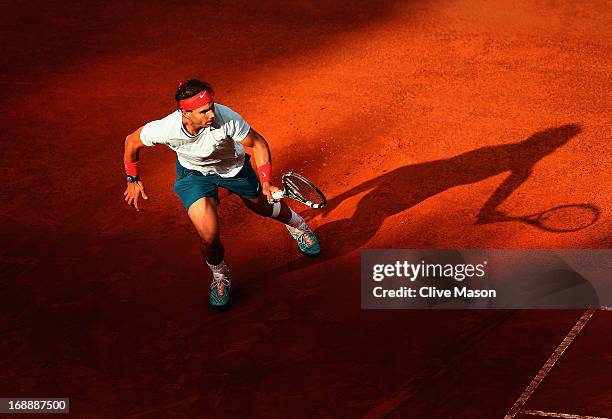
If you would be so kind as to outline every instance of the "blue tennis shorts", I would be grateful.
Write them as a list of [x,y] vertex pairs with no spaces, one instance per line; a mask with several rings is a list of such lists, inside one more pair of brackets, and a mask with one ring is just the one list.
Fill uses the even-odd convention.
[[244,166],[236,176],[228,178],[224,178],[216,174],[210,175],[205,175],[198,171],[185,168],[176,160],[176,179],[174,185],[174,192],[178,195],[186,209],[202,197],[214,197],[219,203],[218,188],[222,187],[239,196],[246,199],[253,199],[260,195],[262,189],[258,177],[252,168],[250,162],[250,156],[246,153],[245,158]]

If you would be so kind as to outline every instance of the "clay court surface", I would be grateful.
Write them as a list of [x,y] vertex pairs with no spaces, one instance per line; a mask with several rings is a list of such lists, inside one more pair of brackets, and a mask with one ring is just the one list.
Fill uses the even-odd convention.
[[[0,397],[70,397],[73,417],[193,418],[292,417],[503,418],[584,311],[481,311],[361,310],[359,291],[360,248],[610,248],[611,240],[611,10],[607,1],[335,1],[123,2],[112,0],[93,3],[8,2],[0,6],[2,26],[2,133],[1,173]],[[215,85],[218,101],[240,112],[271,144],[276,176],[291,169],[310,177],[330,198],[329,211],[307,211],[295,204],[317,231],[324,252],[318,259],[304,259],[283,226],[248,212],[235,196],[221,195],[222,234],[234,280],[235,306],[222,314],[208,308],[210,273],[200,258],[197,237],[173,189],[174,153],[161,145],[143,151],[141,169],[149,198],[140,214],[124,205],[123,138],[148,120],[161,118],[173,110],[173,94],[180,80],[197,75]],[[523,409],[596,417],[612,417],[611,311],[597,311],[526,403]],[[518,220],[500,220],[499,212],[518,217],[569,203],[596,207],[599,217],[591,226],[570,232],[550,232]]]

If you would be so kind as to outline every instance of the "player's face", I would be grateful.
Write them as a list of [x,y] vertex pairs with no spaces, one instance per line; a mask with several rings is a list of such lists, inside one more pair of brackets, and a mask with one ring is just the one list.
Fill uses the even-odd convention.
[[208,127],[212,125],[214,121],[215,115],[214,102],[211,101],[205,105],[197,109],[193,110],[190,114],[191,120],[195,127]]

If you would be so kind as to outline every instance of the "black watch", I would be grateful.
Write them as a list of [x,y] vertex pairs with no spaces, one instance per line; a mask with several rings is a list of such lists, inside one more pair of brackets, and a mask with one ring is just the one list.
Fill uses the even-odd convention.
[[138,175],[134,176],[133,176],[126,174],[126,179],[127,183],[134,183],[139,181],[140,180]]

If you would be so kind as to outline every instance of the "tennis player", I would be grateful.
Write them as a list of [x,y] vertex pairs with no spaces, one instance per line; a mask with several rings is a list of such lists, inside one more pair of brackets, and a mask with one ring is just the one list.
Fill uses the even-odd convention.
[[[248,208],[259,215],[272,218],[284,223],[290,233],[297,242],[300,251],[306,255],[315,256],[321,252],[318,240],[301,216],[296,213],[284,203],[272,197],[272,193],[280,190],[273,185],[270,149],[265,139],[258,133],[237,113],[228,107],[216,102],[211,84],[192,78],[181,84],[175,94],[178,110],[161,119],[150,122],[126,137],[124,159],[127,184],[125,192],[125,201],[139,211],[139,198],[148,199],[138,172],[139,152],[143,147],[163,144],[174,150],[177,154],[174,190],[182,202],[199,236],[203,255],[212,272],[213,280],[211,285],[210,304],[216,307],[223,307],[229,302],[231,283],[230,271],[224,260],[224,247],[221,241],[217,207],[220,202],[217,188],[222,187],[239,196]],[[250,147],[257,166],[258,177],[250,163],[251,156],[244,151],[244,147]]]

